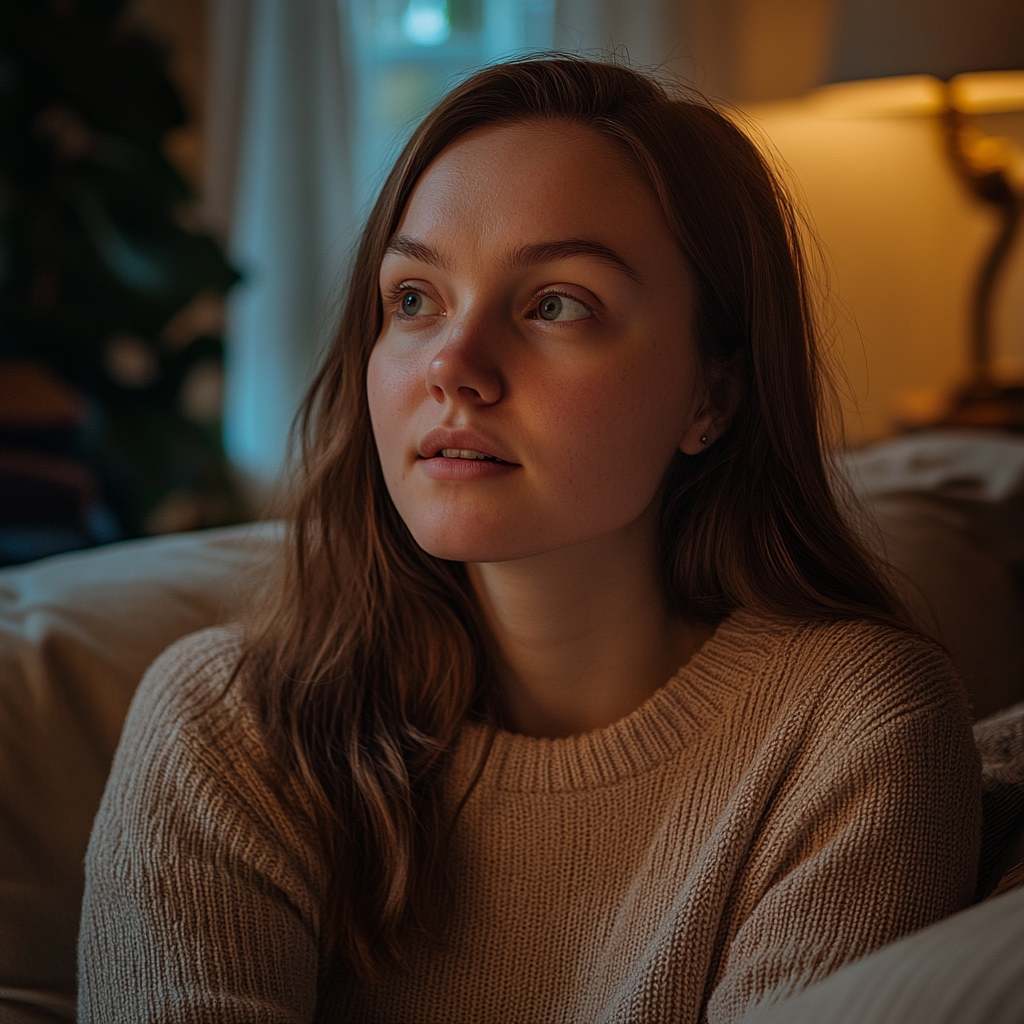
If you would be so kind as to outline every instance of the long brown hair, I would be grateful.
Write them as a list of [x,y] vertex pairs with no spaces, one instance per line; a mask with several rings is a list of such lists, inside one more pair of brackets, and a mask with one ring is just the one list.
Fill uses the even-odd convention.
[[386,491],[370,425],[365,384],[368,359],[383,324],[377,277],[384,252],[420,175],[445,147],[470,130],[525,119],[564,119],[587,126],[623,146],[658,197],[670,230],[687,258],[696,286],[695,336],[709,387],[728,372],[739,387],[737,409],[725,434],[699,456],[676,455],[665,480],[660,530],[667,600],[683,614],[714,619],[741,605],[768,614],[801,617],[868,617],[898,623],[901,611],[845,524],[832,495],[823,461],[822,380],[796,219],[781,185],[751,142],[730,120],[699,99],[673,99],[653,80],[618,64],[563,57],[521,60],[484,69],[452,91],[416,130],[388,177],[362,236],[336,338],[310,390],[300,419],[303,462],[281,583],[247,641],[238,674],[263,717],[269,745],[309,805],[332,877],[324,912],[324,936],[356,974],[371,979],[400,954],[403,929],[429,921],[448,831],[440,788],[452,749],[466,717],[486,714],[491,699],[487,636],[463,565],[430,557],[413,540]]

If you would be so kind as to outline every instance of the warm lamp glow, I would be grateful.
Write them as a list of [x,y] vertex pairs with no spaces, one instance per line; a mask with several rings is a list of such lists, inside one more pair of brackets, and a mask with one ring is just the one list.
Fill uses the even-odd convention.
[[1024,110],[1024,71],[1003,71],[999,72],[980,72],[958,75],[950,80],[952,104],[964,114],[1004,113]]
[[889,78],[854,81],[826,85],[793,102],[804,107],[810,117],[838,118],[921,117],[938,115],[944,108],[945,103],[942,82],[929,75],[912,75]]
[[[946,107],[946,87],[942,81],[930,75],[910,75],[896,77],[845,82],[822,86],[803,97],[785,104],[803,106],[810,116],[842,118],[887,117],[929,117],[941,114]],[[981,72],[958,75],[949,81],[950,95],[954,105],[962,112],[968,115],[1024,111],[1024,71],[1003,72]],[[782,105],[764,105],[764,110]]]
[[[817,237],[823,244],[835,316],[824,327],[838,337],[852,393],[847,426],[852,441],[872,439],[889,433],[897,421],[906,421],[909,398],[917,408],[925,395],[948,395],[968,378],[973,294],[979,266],[991,246],[995,223],[990,207],[971,196],[947,156],[943,114],[947,107],[946,84],[929,75],[915,75],[831,84],[795,100],[747,107],[771,155],[780,160]],[[949,93],[968,118],[982,117],[985,130],[1024,138],[1024,112],[1024,87],[1024,71],[975,73],[955,77]],[[992,325],[996,353],[991,369],[997,378],[1024,376],[1024,246],[1017,245],[999,283]],[[977,131],[971,159],[1001,161],[1008,180],[1024,182],[1024,150],[1009,138],[992,138]]]

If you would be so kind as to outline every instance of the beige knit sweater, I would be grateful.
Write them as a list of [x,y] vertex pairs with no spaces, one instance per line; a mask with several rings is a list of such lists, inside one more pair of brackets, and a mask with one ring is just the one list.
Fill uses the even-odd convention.
[[[318,939],[325,878],[316,847],[290,806],[274,797],[258,725],[234,692],[211,706],[238,654],[237,635],[226,628],[204,631],[174,645],[150,670],[133,704],[89,848],[80,947],[80,1020],[91,1022],[446,1022],[728,1022],[759,1001],[775,1001],[883,944],[966,905],[973,891],[979,829],[978,767],[957,684],[942,653],[923,641],[869,623],[784,624],[740,612],[724,622],[691,662],[640,708],[608,728],[566,739],[542,740],[501,732],[455,830],[452,890],[442,942],[409,941],[410,965],[375,988],[355,981],[323,956]],[[451,800],[464,791],[487,736],[483,726],[467,725],[449,776]]]

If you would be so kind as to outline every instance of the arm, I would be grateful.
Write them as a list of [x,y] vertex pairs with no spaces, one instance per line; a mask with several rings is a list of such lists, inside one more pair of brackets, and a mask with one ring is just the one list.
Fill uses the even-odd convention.
[[793,752],[792,765],[764,817],[739,891],[714,989],[708,1002],[707,1019],[713,1024],[733,1020],[756,1003],[776,1001],[828,975],[837,968],[967,905],[973,892],[980,825],[977,759],[957,683],[945,658],[934,647],[891,634],[886,644],[831,670],[833,678],[793,721],[793,735],[778,738],[779,746]]
[[87,853],[85,894],[79,946],[79,1020],[85,1022],[180,1022],[296,1024],[314,1019],[318,970],[317,909],[323,882],[312,846],[268,784],[269,769],[252,716],[233,691],[224,700],[218,697],[239,653],[231,633],[219,629],[184,639],[163,655],[148,672],[133,702]]

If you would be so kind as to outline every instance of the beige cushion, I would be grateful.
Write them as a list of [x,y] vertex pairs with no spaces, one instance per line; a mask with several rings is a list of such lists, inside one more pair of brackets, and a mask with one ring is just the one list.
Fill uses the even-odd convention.
[[867,517],[859,525],[869,544],[889,561],[894,570],[893,583],[908,605],[920,629],[945,645],[964,679],[977,719],[1024,699],[1024,604],[1019,581],[1024,579],[1024,438],[1007,433],[951,430],[913,434],[844,455],[840,472],[850,481]]
[[1024,602],[1011,565],[978,540],[971,517],[961,508],[922,495],[896,494],[867,499],[880,537],[880,548],[895,571],[893,581],[921,629],[947,648],[965,683],[975,719],[983,718],[1024,698]]
[[982,795],[985,826],[979,868],[979,895],[985,895],[1002,883],[1004,876],[1024,859],[1024,703],[1019,703],[975,724],[974,735],[982,760]]
[[42,1019],[29,1005],[50,1015],[71,1014],[84,851],[129,702],[142,674],[155,657],[176,638],[224,619],[242,598],[253,573],[277,546],[281,530],[272,523],[120,544],[0,572],[0,1022]]
[[843,969],[801,993],[774,1006],[750,1012],[739,1024],[1019,1024],[1024,1018],[1024,889],[1019,889],[977,905],[887,947]]

